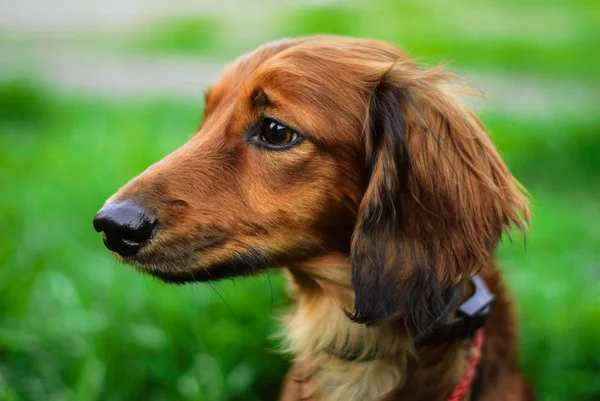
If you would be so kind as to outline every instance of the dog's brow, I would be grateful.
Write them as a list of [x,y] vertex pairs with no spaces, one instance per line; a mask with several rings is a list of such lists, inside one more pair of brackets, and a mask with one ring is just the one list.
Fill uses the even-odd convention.
[[273,104],[271,100],[262,88],[256,88],[252,93],[251,98],[251,102],[254,107],[263,107],[272,106]]

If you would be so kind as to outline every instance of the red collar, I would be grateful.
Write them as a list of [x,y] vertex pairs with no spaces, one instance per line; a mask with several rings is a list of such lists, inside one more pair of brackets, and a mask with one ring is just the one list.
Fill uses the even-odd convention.
[[460,401],[464,395],[470,388],[474,378],[477,367],[481,357],[484,340],[484,329],[480,327],[474,334],[473,341],[473,345],[465,371],[461,380],[454,389],[447,401]]

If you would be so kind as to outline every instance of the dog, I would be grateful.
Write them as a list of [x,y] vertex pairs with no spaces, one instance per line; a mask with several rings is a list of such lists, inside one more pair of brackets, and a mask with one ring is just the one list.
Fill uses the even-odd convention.
[[183,146],[139,175],[110,197],[94,219],[95,230],[102,232],[105,245],[134,268],[170,283],[200,282],[261,273],[271,268],[281,268],[287,277],[294,305],[283,321],[286,350],[294,355],[294,363],[284,383],[280,400],[447,400],[510,401],[533,400],[533,393],[518,367],[516,322],[508,295],[495,262],[494,251],[503,234],[513,227],[525,231],[530,221],[526,191],[509,172],[476,115],[458,99],[458,77],[439,68],[421,69],[401,49],[387,42],[331,36],[317,36],[272,42],[242,56],[226,68],[218,82],[206,93],[204,117],[197,133]]

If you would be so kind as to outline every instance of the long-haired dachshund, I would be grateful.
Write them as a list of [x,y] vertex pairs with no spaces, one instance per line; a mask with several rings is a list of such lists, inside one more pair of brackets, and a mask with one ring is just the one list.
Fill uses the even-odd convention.
[[198,282],[259,273],[280,266],[289,279],[294,306],[285,320],[286,347],[296,357],[281,394],[281,400],[512,400],[533,400],[529,386],[519,371],[515,319],[493,255],[502,234],[514,226],[524,231],[529,221],[528,203],[523,189],[507,169],[475,114],[450,94],[455,76],[438,69],[420,69],[395,45],[379,41],[325,36],[273,42],[239,58],[227,68],[218,82],[207,92],[204,119],[196,135],[178,150],[152,166],[113,195],[94,218],[95,229],[102,232],[105,245],[138,270],[172,283]]

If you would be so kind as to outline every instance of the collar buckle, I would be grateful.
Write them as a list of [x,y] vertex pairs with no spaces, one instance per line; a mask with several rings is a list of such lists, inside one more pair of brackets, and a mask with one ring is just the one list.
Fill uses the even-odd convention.
[[459,316],[444,323],[423,334],[416,337],[415,342],[415,346],[436,345],[452,339],[466,338],[470,337],[479,329],[483,326],[491,311],[495,296],[491,294],[484,281],[478,274],[474,274],[470,278],[475,290],[474,294],[459,306],[457,311]]

